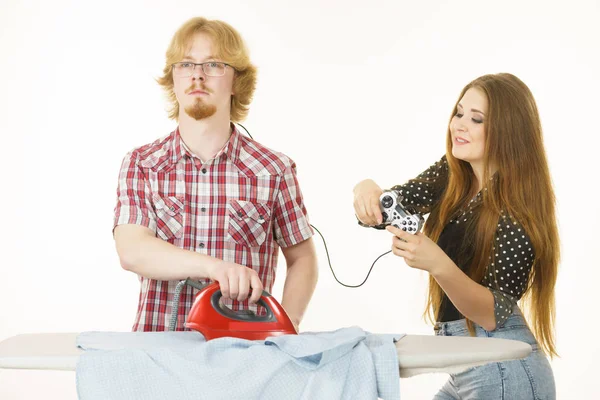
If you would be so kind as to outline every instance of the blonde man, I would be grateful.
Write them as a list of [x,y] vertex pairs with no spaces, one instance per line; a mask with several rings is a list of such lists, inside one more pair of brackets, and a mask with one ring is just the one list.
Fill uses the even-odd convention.
[[256,304],[263,289],[270,291],[274,283],[279,247],[288,265],[282,303],[296,327],[300,324],[316,284],[317,266],[310,225],[297,179],[295,163],[284,154],[271,150],[239,133],[234,123],[245,119],[255,89],[256,68],[251,64],[246,47],[239,33],[225,22],[198,17],[187,21],[175,34],[166,53],[165,73],[157,81],[165,89],[172,106],[169,117],[179,122],[177,128],[167,136],[130,151],[124,158],[119,177],[113,234],[122,267],[137,274],[142,283],[133,331],[162,331],[167,329],[172,313],[179,312],[177,330],[184,330],[183,323],[190,309],[196,290],[186,285],[182,291],[178,311],[173,308],[172,299],[177,282],[188,277],[204,282],[217,281],[222,291],[224,303],[235,311],[247,309],[258,312]]

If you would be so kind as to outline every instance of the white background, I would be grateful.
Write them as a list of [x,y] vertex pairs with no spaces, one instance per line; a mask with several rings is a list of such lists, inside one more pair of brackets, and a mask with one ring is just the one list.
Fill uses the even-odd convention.
[[[257,140],[294,158],[312,223],[325,235],[337,278],[352,285],[362,281],[375,257],[390,248],[390,234],[356,226],[352,205],[352,188],[361,178],[372,177],[385,188],[413,177],[444,154],[447,121],[461,88],[471,80],[486,73],[512,72],[531,88],[539,105],[558,203],[562,256],[557,288],[557,344],[561,358],[552,361],[559,399],[585,399],[599,394],[595,369],[600,355],[597,297],[598,286],[597,233],[600,220],[596,198],[600,94],[600,6],[598,1],[504,1],[500,2],[332,1],[273,2],[261,1],[0,1],[0,124],[1,140],[0,341],[16,334],[37,332],[128,331],[132,325],[139,287],[136,277],[120,268],[111,233],[118,169],[125,152],[169,133],[176,125],[165,116],[166,101],[154,79],[161,74],[166,49],[174,31],[188,18],[199,15],[225,20],[241,32],[259,69],[258,87],[246,126]],[[389,255],[378,261],[367,283],[359,289],[346,289],[334,281],[321,240],[316,236],[321,278],[302,326],[303,330],[331,330],[354,324],[374,333],[395,332],[430,334],[432,329],[421,320],[426,290],[427,274],[407,267],[401,259]],[[74,373],[0,370],[0,399],[75,399]],[[426,374],[400,381],[404,399],[430,399],[447,378],[445,374]],[[274,292],[279,298],[286,271],[282,263]]]

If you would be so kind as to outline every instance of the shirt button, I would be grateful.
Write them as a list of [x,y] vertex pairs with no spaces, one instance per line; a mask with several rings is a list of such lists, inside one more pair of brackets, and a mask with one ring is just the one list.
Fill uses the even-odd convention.
[[170,209],[170,211],[175,211],[175,206],[171,206]]
[[199,246],[200,248],[204,248],[205,246],[205,244],[204,243],[200,243]]
[[202,212],[205,212],[206,210],[205,206],[204,208],[203,206],[201,209]]
[[237,213],[239,217],[242,217],[243,215],[244,214],[240,211]]
[[203,168],[202,171],[203,174],[206,174],[207,172],[206,168]]

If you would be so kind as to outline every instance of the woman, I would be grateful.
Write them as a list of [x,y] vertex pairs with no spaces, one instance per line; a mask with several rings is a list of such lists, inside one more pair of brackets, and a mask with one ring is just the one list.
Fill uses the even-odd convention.
[[[423,215],[429,214],[422,233],[413,235],[391,226],[385,228],[393,234],[391,250],[411,267],[429,271],[430,277],[426,315],[435,318],[435,335],[488,337],[520,340],[532,344],[533,352],[527,359],[488,364],[452,375],[434,399],[555,399],[555,388],[553,374],[546,356],[556,356],[553,330],[555,310],[554,292],[559,256],[559,245],[554,206],[555,200],[543,145],[541,125],[535,101],[528,87],[515,76],[505,73],[478,77],[463,89],[454,108],[448,129],[446,155],[415,179],[393,188],[401,192],[403,205]],[[378,201],[383,190],[371,179],[356,184],[354,206],[358,219],[364,224],[374,226],[383,222]],[[530,329],[516,302],[522,298],[529,305]]]

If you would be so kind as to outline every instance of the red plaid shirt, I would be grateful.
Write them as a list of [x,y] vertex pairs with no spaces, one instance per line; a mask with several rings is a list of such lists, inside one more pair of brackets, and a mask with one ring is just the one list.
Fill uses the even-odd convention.
[[[249,267],[255,270],[267,291],[271,291],[275,277],[279,248],[297,244],[311,237],[312,232],[297,179],[295,162],[283,154],[275,152],[242,135],[234,128],[230,139],[214,158],[204,163],[187,149],[177,129],[168,136],[129,152],[125,157],[120,170],[115,211],[114,226],[122,224],[135,224],[145,226],[155,232],[157,237],[178,247]],[[172,298],[178,281],[161,281],[140,277],[141,285],[138,308],[133,331],[167,331],[173,309]],[[186,285],[181,293],[177,329],[181,331],[197,290]],[[243,302],[223,300],[225,304],[235,310],[250,309],[256,312],[256,305],[249,306],[247,300]]]

